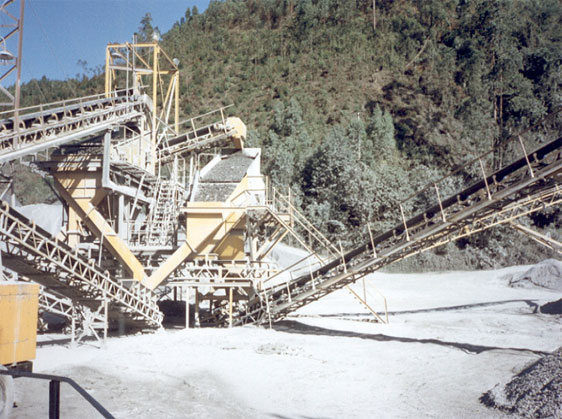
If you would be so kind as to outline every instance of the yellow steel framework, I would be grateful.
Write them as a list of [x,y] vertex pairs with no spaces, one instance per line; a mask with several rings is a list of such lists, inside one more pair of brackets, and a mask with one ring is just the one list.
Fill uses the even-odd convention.
[[179,128],[179,77],[178,60],[170,58],[156,41],[150,43],[135,43],[107,44],[106,51],[105,94],[109,97],[116,91],[124,88],[138,94],[141,89],[151,97],[153,102],[152,125],[152,141],[156,143],[156,137],[161,121],[168,126],[170,114],[173,107],[174,115],[174,130],[177,135]]

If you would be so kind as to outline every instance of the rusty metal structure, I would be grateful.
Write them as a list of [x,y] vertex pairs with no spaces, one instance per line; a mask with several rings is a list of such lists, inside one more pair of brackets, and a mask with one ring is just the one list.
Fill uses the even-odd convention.
[[[512,223],[518,218],[562,202],[562,138],[552,138],[542,145],[534,142],[535,126],[510,139],[516,159],[494,173],[486,169],[489,152],[467,164],[478,180],[469,187],[450,196],[443,196],[444,177],[396,205],[395,210],[401,222],[387,232],[375,233],[367,225],[364,244],[347,252],[330,242],[295,208],[290,197],[273,188],[260,171],[261,149],[245,147],[246,127],[240,119],[229,115],[227,107],[181,121],[178,99],[179,77],[178,61],[167,56],[158,43],[130,43],[107,45],[105,91],[98,95],[0,113],[0,164],[17,160],[30,164],[51,179],[64,208],[64,225],[56,238],[17,211],[0,190],[0,251],[2,267],[19,280],[38,282],[44,288],[39,305],[68,319],[78,340],[87,335],[106,336],[109,326],[160,327],[164,318],[158,304],[165,300],[185,301],[185,324],[224,326],[273,323],[305,305],[358,280],[388,264],[497,225]],[[273,248],[288,237],[307,252],[307,256],[286,269],[280,269],[269,258]],[[381,322],[385,319],[369,306],[365,298],[348,288]],[[434,204],[422,210],[417,203],[430,201]],[[546,119],[559,118],[559,109]],[[9,179],[0,184],[9,188]]]

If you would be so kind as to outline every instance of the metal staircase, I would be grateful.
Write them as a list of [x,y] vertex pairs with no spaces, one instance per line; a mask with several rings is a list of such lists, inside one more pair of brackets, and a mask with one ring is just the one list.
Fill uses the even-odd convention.
[[[437,183],[431,186],[434,191],[434,205],[406,220],[404,208],[420,194],[415,194],[397,205],[396,209],[402,221],[392,229],[376,236],[372,236],[361,246],[333,259],[319,268],[298,277],[285,284],[276,285],[259,292],[237,316],[234,324],[256,323],[260,324],[278,320],[301,307],[351,283],[393,262],[500,224],[508,223],[520,217],[562,202],[562,138],[558,138],[530,153],[526,151],[520,136],[523,156],[519,159],[490,175],[486,175],[482,161],[488,153],[471,162],[481,168],[482,177],[468,188],[445,199],[441,199]],[[427,194],[428,187],[419,193]]]
[[150,221],[148,226],[147,243],[149,246],[160,245],[172,245],[174,237],[173,233],[176,229],[178,209],[178,191],[175,181],[161,181],[159,185],[156,202],[150,215]]
[[63,243],[54,238],[48,233],[4,202],[0,206],[0,237],[3,244],[1,251],[4,266],[31,280],[55,291],[59,294],[90,308],[95,311],[104,303],[110,302],[109,319],[125,317],[137,325],[153,327],[160,327],[163,316],[157,305],[157,295],[139,284],[135,284],[128,287],[112,278],[105,272]]

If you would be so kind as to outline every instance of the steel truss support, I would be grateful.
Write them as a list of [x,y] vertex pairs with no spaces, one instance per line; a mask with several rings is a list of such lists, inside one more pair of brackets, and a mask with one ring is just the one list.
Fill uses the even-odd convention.
[[[167,128],[171,109],[174,108],[175,133],[179,132],[179,76],[178,61],[169,57],[156,41],[150,43],[135,43],[113,44],[107,45],[106,54],[105,88],[106,96],[110,96],[118,89],[129,89],[135,94],[138,94],[143,83],[143,78],[149,78],[153,108],[152,117],[152,140],[155,145],[161,120]],[[117,86],[119,72],[125,72],[126,86]],[[128,86],[131,80],[132,85]]]
[[267,309],[265,311],[261,295],[249,301],[246,312],[241,312],[234,324],[251,322],[264,323],[282,318],[291,312],[334,291],[354,282],[390,263],[431,249],[462,237],[466,237],[494,226],[509,223],[518,218],[554,205],[562,204],[562,189],[558,182],[562,171],[562,137],[503,168],[459,193],[443,200],[439,197],[436,205],[408,220],[404,217],[404,209],[400,210],[401,223],[391,230],[371,239],[364,245],[334,259],[327,264],[286,284],[278,285],[264,291]]
[[[4,0],[0,6],[0,16],[4,17],[3,22],[9,22],[1,25],[0,42],[0,63],[7,66],[7,70],[1,72],[0,77],[0,92],[2,93],[4,102],[0,103],[0,106],[8,106],[15,109],[17,118],[17,111],[20,106],[20,91],[21,69],[23,45],[23,34],[24,14],[25,4],[24,0]],[[15,71],[15,80],[14,84],[15,88],[14,94],[7,90],[5,86],[5,80],[9,78]],[[17,45],[10,47],[10,46],[12,38],[17,39]]]
[[58,293],[73,300],[78,300],[91,309],[97,310],[100,300],[110,299],[112,303],[111,312],[117,314],[122,313],[134,322],[154,327],[161,325],[163,316],[156,303],[157,295],[136,283],[126,287],[113,279],[91,262],[87,261],[80,255],[63,243],[53,238],[44,230],[10,207],[6,202],[0,205],[0,237],[6,246],[2,249],[4,265],[24,276],[47,287],[56,287]]
[[534,230],[513,221],[510,223],[513,228],[534,240],[540,244],[550,249],[555,251],[562,256],[562,243],[556,240],[551,237],[546,236]]
[[146,104],[143,98],[139,96],[106,98],[98,96],[93,96],[18,110],[22,113],[17,123],[12,111],[0,113],[0,164],[9,161],[65,144],[99,133],[121,123],[144,117]]
[[93,310],[88,307],[79,304],[75,304],[72,306],[71,329],[71,339],[73,344],[79,343],[84,339],[88,337],[94,337],[97,342],[101,344],[106,343],[108,327],[109,319],[109,310],[108,312],[109,303],[108,299],[105,298],[100,301],[97,309]]

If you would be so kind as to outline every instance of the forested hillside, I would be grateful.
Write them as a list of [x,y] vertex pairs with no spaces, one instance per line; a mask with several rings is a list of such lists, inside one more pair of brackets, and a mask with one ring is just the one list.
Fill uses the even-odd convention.
[[[499,167],[506,156],[505,142],[510,136],[562,105],[562,7],[559,0],[376,0],[213,0],[204,14],[190,8],[163,37],[162,44],[170,56],[180,59],[181,79],[181,105],[183,116],[193,116],[223,105],[234,104],[233,113],[245,120],[249,129],[249,145],[264,147],[264,170],[279,188],[290,188],[298,205],[326,235],[347,245],[364,236],[368,221],[375,231],[381,231],[397,222],[397,201],[490,148],[499,148],[485,164],[488,170]],[[489,267],[501,262],[524,263],[549,254],[545,251],[533,252],[528,240],[509,230],[509,241],[500,229],[446,248],[438,256],[424,257],[429,267],[450,267],[454,261]],[[22,96],[27,104],[98,92],[104,87],[100,74],[62,82],[43,79],[25,84]],[[534,217],[534,223],[556,235],[560,230],[560,210]],[[474,174],[461,172],[451,181],[450,192],[470,182]],[[139,37],[150,38],[153,28],[148,14],[139,26]],[[561,119],[541,128],[545,138],[561,132]],[[460,260],[456,255],[468,246],[470,256]],[[507,247],[516,235],[518,246]]]

